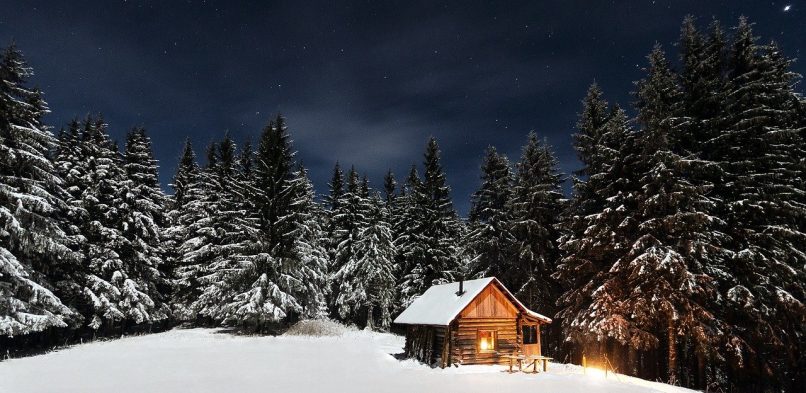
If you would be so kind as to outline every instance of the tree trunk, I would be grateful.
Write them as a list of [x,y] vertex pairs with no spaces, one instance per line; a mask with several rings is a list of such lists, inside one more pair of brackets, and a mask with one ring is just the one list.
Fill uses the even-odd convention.
[[367,320],[366,327],[371,330],[374,330],[373,311],[374,313],[373,307],[374,306],[370,303],[367,308]]
[[705,354],[701,351],[697,351],[697,355],[696,353],[698,364],[697,372],[698,380],[698,388],[702,390],[706,389],[707,380],[706,375],[706,361]]
[[668,329],[668,383],[673,385],[677,383],[677,371],[676,367],[677,363],[676,340],[676,335],[675,328],[673,320],[670,319]]
[[637,376],[636,371],[636,351],[634,347],[628,344],[628,357],[626,365],[628,366],[625,371],[626,375]]

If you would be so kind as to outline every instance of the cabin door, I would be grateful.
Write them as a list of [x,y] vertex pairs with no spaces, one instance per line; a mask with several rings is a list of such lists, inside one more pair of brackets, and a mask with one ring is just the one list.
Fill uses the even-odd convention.
[[540,356],[542,355],[541,351],[540,334],[539,324],[522,324],[523,351],[524,355],[531,356]]

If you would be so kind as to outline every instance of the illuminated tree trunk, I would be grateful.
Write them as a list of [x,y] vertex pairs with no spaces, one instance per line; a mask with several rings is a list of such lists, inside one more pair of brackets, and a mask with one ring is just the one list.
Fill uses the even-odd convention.
[[677,363],[676,340],[676,336],[674,322],[670,318],[668,329],[668,384],[676,384],[677,380],[677,374],[676,367]]

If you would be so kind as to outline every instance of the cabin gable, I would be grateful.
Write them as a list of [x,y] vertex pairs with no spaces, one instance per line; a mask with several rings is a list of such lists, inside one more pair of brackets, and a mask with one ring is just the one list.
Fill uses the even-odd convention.
[[518,315],[518,310],[504,294],[501,290],[491,283],[480,293],[464,308],[460,314],[460,318],[516,318]]

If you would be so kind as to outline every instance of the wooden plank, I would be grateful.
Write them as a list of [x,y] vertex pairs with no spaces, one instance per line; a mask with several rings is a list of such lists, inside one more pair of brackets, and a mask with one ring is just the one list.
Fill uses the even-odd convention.
[[476,296],[460,314],[460,318],[493,317],[503,317],[516,318],[519,312],[509,299],[494,285],[489,285],[483,291]]

